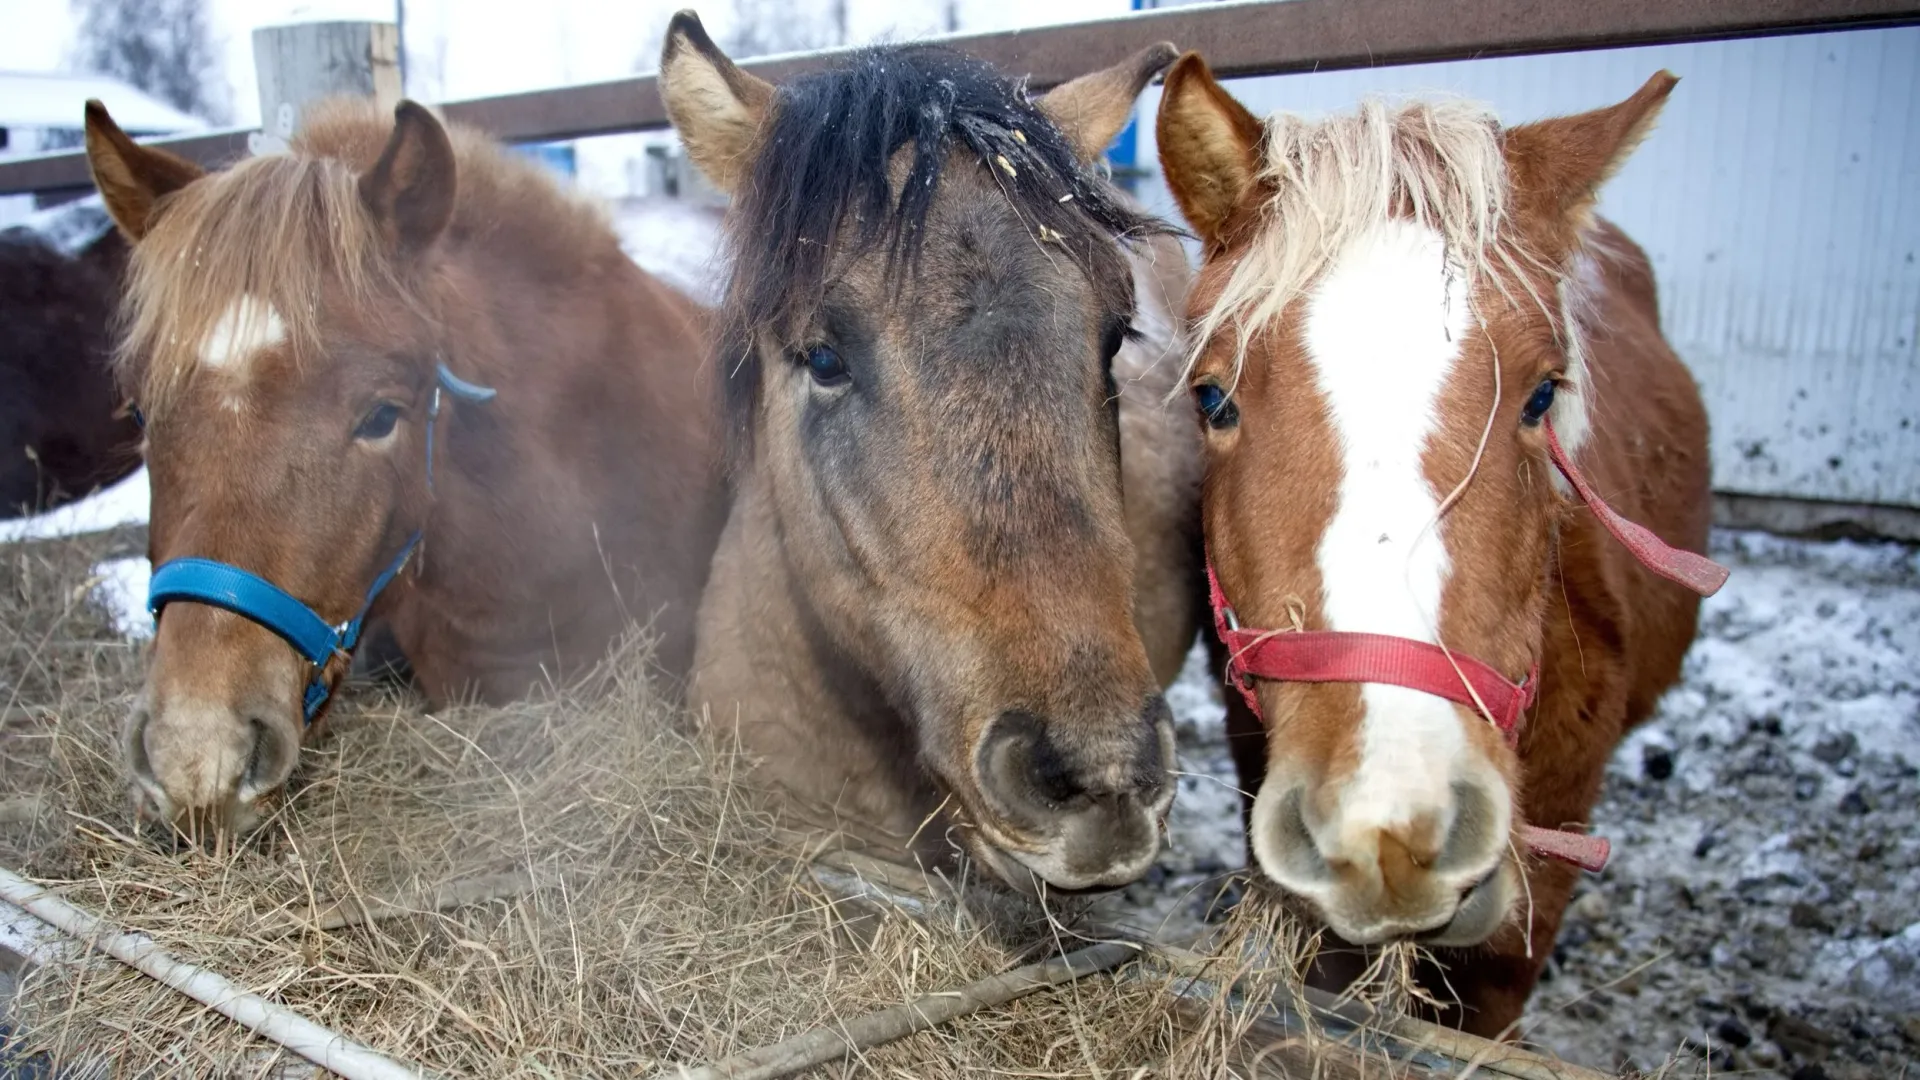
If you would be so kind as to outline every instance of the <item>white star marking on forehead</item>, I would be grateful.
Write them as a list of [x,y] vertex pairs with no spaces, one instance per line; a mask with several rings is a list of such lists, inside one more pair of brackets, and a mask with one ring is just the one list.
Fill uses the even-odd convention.
[[216,323],[199,350],[199,360],[207,367],[244,375],[254,356],[286,339],[285,325],[273,305],[244,294],[233,302]]

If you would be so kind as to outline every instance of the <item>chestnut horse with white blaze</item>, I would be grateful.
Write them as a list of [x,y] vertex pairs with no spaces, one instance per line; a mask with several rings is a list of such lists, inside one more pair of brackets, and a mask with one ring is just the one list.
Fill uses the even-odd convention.
[[443,126],[422,106],[403,101],[389,118],[365,101],[315,105],[287,152],[251,158],[215,174],[127,138],[97,102],[87,106],[87,147],[95,181],[133,249],[118,364],[123,386],[143,416],[152,488],[150,605],[158,620],[146,684],[124,730],[127,761],[140,807],[189,830],[246,830],[287,778],[367,628],[383,623],[430,701],[509,699],[596,662],[631,619],[653,623],[662,667],[682,676],[691,662],[693,620],[724,510],[700,310],[627,259],[603,211],[477,132]]
[[[1190,53],[1170,70],[1157,126],[1167,183],[1207,251],[1189,306],[1196,341],[1189,379],[1207,444],[1203,510],[1220,636],[1243,701],[1230,701],[1254,856],[1265,874],[1355,946],[1409,939],[1434,947],[1419,976],[1446,1022],[1483,1034],[1503,1033],[1518,1017],[1550,949],[1579,866],[1604,863],[1604,840],[1566,832],[1587,820],[1611,751],[1675,680],[1695,629],[1699,595],[1715,590],[1726,572],[1702,557],[1709,517],[1707,422],[1696,386],[1661,336],[1651,269],[1638,247],[1592,212],[1598,188],[1646,133],[1676,80],[1663,72],[1619,106],[1506,129],[1481,108],[1463,103],[1369,104],[1316,123],[1285,115],[1258,121]],[[1315,977],[1341,984],[1358,973],[1354,951],[1333,951]]]
[[1189,271],[1179,245],[1104,182],[1093,167],[1147,81],[1177,55],[1165,45],[1031,99],[1019,82],[948,50],[912,46],[862,50],[827,70],[775,87],[736,67],[689,12],[670,26],[661,67],[661,94],[695,164],[734,198],[727,230],[730,273],[719,344],[735,496],[702,609],[692,694],[799,806],[916,843],[936,858],[957,841],[1006,882],[1022,888],[1095,889],[1125,884],[1151,866],[1172,794],[1173,720],[1161,692],[1192,643],[1204,602],[1198,538],[1199,439],[1189,419],[1154,398],[1179,385],[1178,318]]

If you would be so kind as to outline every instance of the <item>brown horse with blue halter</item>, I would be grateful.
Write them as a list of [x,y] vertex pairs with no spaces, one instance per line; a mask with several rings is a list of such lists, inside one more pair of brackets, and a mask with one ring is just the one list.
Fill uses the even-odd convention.
[[699,309],[629,261],[602,210],[476,132],[445,128],[423,107],[404,101],[390,118],[357,101],[313,106],[289,149],[212,173],[128,139],[96,102],[87,110],[88,153],[98,187],[133,247],[118,363],[124,389],[141,411],[153,494],[150,534],[156,631],[148,677],[124,731],[128,767],[140,807],[187,829],[247,829],[293,770],[303,738],[323,719],[352,654],[376,624],[385,628],[431,702],[509,699],[595,663],[631,621],[652,622],[662,667],[679,677],[691,662],[693,618],[723,512]]

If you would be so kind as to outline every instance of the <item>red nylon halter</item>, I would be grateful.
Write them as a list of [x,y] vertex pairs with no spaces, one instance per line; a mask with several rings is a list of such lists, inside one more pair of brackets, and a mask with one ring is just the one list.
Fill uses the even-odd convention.
[[[1360,632],[1267,630],[1241,628],[1209,558],[1206,570],[1217,633],[1228,651],[1227,680],[1239,690],[1255,717],[1265,724],[1253,680],[1371,683],[1393,685],[1428,693],[1479,711],[1489,717],[1511,746],[1517,744],[1520,724],[1538,691],[1538,662],[1518,684],[1477,658],[1414,639]],[[1550,458],[1582,501],[1616,539],[1651,571],[1707,597],[1717,591],[1727,578],[1728,569],[1701,555],[1673,548],[1645,528],[1620,516],[1594,491],[1561,446],[1549,421],[1545,428]],[[1611,847],[1605,838],[1523,825],[1519,832],[1532,852],[1595,872],[1605,867]]]

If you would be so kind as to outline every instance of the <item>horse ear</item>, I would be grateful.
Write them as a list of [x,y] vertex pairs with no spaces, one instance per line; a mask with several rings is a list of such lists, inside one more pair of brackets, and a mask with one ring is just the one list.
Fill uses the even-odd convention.
[[1189,51],[1177,61],[1167,75],[1156,127],[1158,150],[1166,183],[1196,235],[1211,249],[1223,246],[1225,227],[1258,175],[1257,151],[1264,132],[1259,120],[1221,87],[1200,55]]
[[1562,226],[1583,227],[1601,186],[1618,170],[1651,128],[1679,78],[1662,69],[1629,98],[1613,106],[1571,116],[1549,119],[1512,128],[1505,133],[1505,151],[1512,187],[1521,211]]
[[723,192],[732,193],[744,182],[757,147],[761,126],[770,110],[775,90],[771,84],[739,69],[710,38],[696,13],[685,9],[673,16],[667,33],[657,81],[668,114],[695,165]]
[[432,244],[451,221],[457,189],[457,166],[451,142],[443,126],[423,105],[404,99],[396,107],[394,129],[377,162],[358,182],[359,196],[390,243],[405,252],[419,252]]
[[139,145],[122,131],[99,100],[89,100],[85,107],[85,143],[90,169],[110,215],[131,242],[139,242],[151,227],[155,204],[160,198],[181,189],[205,174],[201,167],[163,150]]
[[1164,41],[1148,47],[1113,66],[1084,75],[1060,85],[1040,97],[1035,103],[1067,136],[1082,164],[1095,162],[1127,124],[1141,90],[1179,55],[1176,47]]

